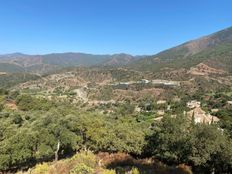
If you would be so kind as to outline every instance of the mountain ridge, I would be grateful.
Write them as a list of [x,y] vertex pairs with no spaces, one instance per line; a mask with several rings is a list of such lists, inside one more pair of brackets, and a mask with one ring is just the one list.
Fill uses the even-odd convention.
[[136,70],[149,71],[160,71],[169,69],[190,68],[198,64],[203,63],[214,68],[218,67],[230,72],[232,68],[231,58],[232,54],[231,52],[232,48],[232,26],[222,30],[200,38],[188,41],[172,48],[162,51],[157,54],[149,56],[135,56],[123,53],[115,54],[92,54],[75,52],[55,53],[40,55],[30,55],[17,52],[10,54],[0,55],[0,68],[3,67],[0,71],[12,72],[19,70],[20,72],[25,71],[25,72],[43,74],[67,67],[89,67],[93,66],[102,67],[118,67],[131,68]]
[[[124,53],[114,54],[97,55],[84,53],[66,52],[64,53],[55,53],[40,55],[29,55],[21,53],[14,53],[10,54],[0,55],[0,67],[6,64],[9,66],[8,71],[12,72],[13,67],[16,67],[16,69],[23,69],[23,71],[42,74],[45,73],[55,70],[67,67],[74,66],[78,67],[103,66],[123,66],[139,58],[141,58],[144,56],[134,56],[127,54]],[[4,68],[5,71],[7,71],[7,68]]]
[[214,33],[207,36],[200,37],[199,39],[192,40],[179,45],[172,48],[170,48],[152,56],[132,62],[128,67],[140,70],[159,71],[166,67],[179,68],[182,64],[184,67],[187,63],[189,65],[188,68],[197,64],[195,63],[201,63],[205,61],[214,60],[216,56],[217,62],[221,63],[223,62],[219,62],[217,54],[225,54],[221,57],[228,57],[227,60],[230,60],[230,55],[231,55],[230,51],[232,48],[232,26],[223,30]]

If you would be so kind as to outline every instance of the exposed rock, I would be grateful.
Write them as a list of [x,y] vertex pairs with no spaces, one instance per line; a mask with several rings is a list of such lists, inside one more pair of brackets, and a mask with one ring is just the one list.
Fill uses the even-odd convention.
[[194,67],[190,68],[189,72],[187,72],[193,75],[198,75],[203,76],[211,74],[218,74],[220,75],[225,74],[227,73],[223,70],[219,69],[217,69],[210,67],[207,65],[203,63],[198,64],[196,67]]

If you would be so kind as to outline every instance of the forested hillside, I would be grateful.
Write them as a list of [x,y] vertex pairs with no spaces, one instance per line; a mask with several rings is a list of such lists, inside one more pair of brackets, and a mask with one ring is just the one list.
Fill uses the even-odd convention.
[[14,86],[20,83],[29,81],[30,80],[34,80],[39,79],[39,76],[37,75],[25,73],[2,73],[2,75],[0,71],[0,88],[6,88]]
[[[90,101],[86,103],[80,102],[76,103],[68,98],[59,99],[60,93],[50,98],[44,98],[39,91],[36,93],[25,89],[21,92],[13,90],[11,91],[1,89],[0,122],[0,171],[12,171],[25,170],[31,167],[33,172],[39,171],[50,172],[55,168],[60,174],[64,170],[75,173],[81,170],[93,173],[99,170],[104,170],[112,173],[122,171],[132,171],[149,173],[149,171],[167,173],[171,172],[178,173],[188,173],[192,170],[197,173],[208,173],[214,171],[218,173],[227,172],[231,170],[232,153],[231,108],[227,101],[232,101],[231,89],[224,90],[209,94],[197,93],[191,96],[186,96],[179,93],[180,101],[172,99],[167,102],[157,101],[151,96],[139,101],[122,101],[94,104]],[[202,101],[202,107],[211,113],[211,109],[219,108],[219,112],[216,114],[220,121],[219,123],[206,124],[202,123],[195,123],[194,116],[188,117],[182,110],[189,112],[186,102],[194,99]],[[105,158],[100,155],[101,152],[107,152],[112,157],[110,154],[122,153],[118,160],[111,160],[105,163],[100,164]],[[34,169],[33,166],[42,162],[56,161],[56,160],[65,158],[77,154],[69,162],[61,161],[57,164],[51,163],[45,163],[41,166],[37,165]],[[125,161],[125,154],[131,154],[130,158],[131,162]],[[160,116],[160,110],[164,110],[166,114]],[[76,94],[70,93],[70,97]],[[84,154],[84,157],[78,157]],[[71,165],[67,164],[72,161]],[[138,112],[138,107],[141,108]]]

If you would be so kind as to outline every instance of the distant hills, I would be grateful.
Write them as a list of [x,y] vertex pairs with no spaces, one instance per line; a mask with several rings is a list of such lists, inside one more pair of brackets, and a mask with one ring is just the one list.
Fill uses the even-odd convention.
[[14,53],[12,54],[0,55],[0,71],[9,72],[26,72],[37,73],[41,74],[67,67],[78,67],[101,66],[113,66],[111,67],[120,66],[124,66],[141,57],[138,57],[126,54],[102,55],[97,55],[81,53],[57,53],[42,55],[28,55],[20,53]]
[[97,55],[81,53],[57,53],[42,55],[28,55],[20,53],[16,53],[3,55],[0,55],[0,72],[23,72],[41,74],[51,72],[68,67],[88,67],[92,66],[99,67],[122,67],[142,71],[146,71],[159,72],[179,69],[182,68],[189,69],[203,63],[206,67],[220,69],[228,72],[232,72],[232,27],[228,28],[201,38],[187,42],[173,48],[168,49],[152,56],[133,56],[125,53],[110,55]]
[[225,29],[207,36],[194,40],[185,43],[170,49],[161,52],[155,55],[147,57],[148,58],[138,60],[131,63],[129,67],[139,70],[152,71],[160,71],[169,69],[188,68],[195,66],[200,63],[203,63],[215,68],[221,68],[227,71],[232,71],[232,27]]

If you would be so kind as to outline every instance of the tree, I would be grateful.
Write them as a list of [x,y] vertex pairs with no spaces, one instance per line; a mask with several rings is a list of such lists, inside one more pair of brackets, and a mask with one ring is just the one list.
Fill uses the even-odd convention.
[[197,169],[201,171],[206,169],[206,172],[212,172],[213,170],[220,173],[221,172],[225,172],[226,169],[231,168],[232,160],[232,156],[231,139],[229,139],[227,135],[223,133],[224,132],[215,125],[209,125],[199,124],[194,127],[194,128],[191,134],[191,140],[190,140],[193,148],[192,149],[191,153],[188,158],[190,163]]
[[23,120],[21,116],[22,115],[16,114],[14,114],[12,120],[14,124],[17,124],[21,126],[21,125],[23,121]]
[[190,136],[189,135],[189,131],[190,129],[188,121],[186,117],[182,115],[180,115],[175,118],[172,118],[168,116],[164,117],[162,121],[156,124],[153,129],[153,133],[151,136],[147,137],[148,144],[145,149],[145,150],[149,154],[151,154],[162,161],[163,161],[169,164],[178,164],[186,162],[186,158],[190,152],[188,151],[191,150],[191,146],[189,143]]
[[207,173],[215,172],[218,173],[222,173],[230,171],[232,166],[232,148],[231,144],[232,142],[225,132],[216,125],[198,124],[191,124],[190,119],[189,121],[183,116],[178,116],[175,118],[165,117],[163,120],[155,125],[152,135],[147,137],[148,144],[145,149],[146,150],[155,157],[164,162],[172,165],[175,164],[186,163],[192,166],[196,173],[204,172]]
[[20,132],[6,140],[0,143],[0,170],[2,170],[12,168],[17,168],[21,166],[26,164],[28,165],[34,162],[35,161],[34,154],[36,146],[37,139],[36,135],[32,133],[28,133],[29,131],[27,130],[23,130],[25,131]]
[[35,104],[32,97],[29,95],[19,95],[16,99],[16,104],[18,105],[19,109],[23,110],[24,111],[28,111],[32,109]]

